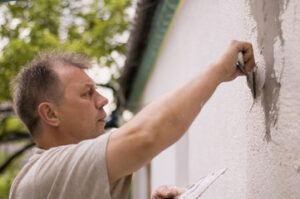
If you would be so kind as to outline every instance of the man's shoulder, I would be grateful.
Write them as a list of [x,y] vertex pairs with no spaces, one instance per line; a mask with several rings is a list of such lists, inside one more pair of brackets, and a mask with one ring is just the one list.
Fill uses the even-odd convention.
[[[105,156],[106,146],[110,133],[106,133],[96,138],[83,141],[77,144],[73,144],[54,147],[47,150],[36,148],[32,156],[18,174],[13,183],[11,190],[11,195],[15,195],[21,193],[26,195],[41,189],[48,190],[55,184],[55,186],[62,185],[68,181],[68,187],[74,183],[87,178],[91,179],[96,178],[102,179],[107,179],[106,166],[106,160]],[[27,195],[27,198],[36,198],[31,195]],[[90,173],[86,173],[89,167]]]
[[[32,173],[32,169],[36,164],[39,158],[38,159],[39,154],[38,156],[35,152],[32,156],[22,168],[14,180],[10,190],[10,198],[20,198],[20,195],[21,193],[25,196],[23,197],[28,196],[28,197],[25,198],[30,198],[29,196],[30,192],[26,191],[27,190],[32,186],[32,183],[30,182],[34,181],[36,176]],[[20,190],[25,190],[25,192],[24,191],[20,192],[18,191]],[[38,149],[34,149],[35,151]]]
[[83,140],[76,144],[72,144],[64,145],[53,147],[49,149],[45,150],[44,149],[36,148],[35,153],[33,157],[36,158],[42,158],[45,156],[55,156],[63,154],[66,154],[74,150],[78,150],[78,149],[82,150],[84,148],[89,148],[91,144],[92,145],[95,145],[95,147],[99,147],[103,146],[98,144],[102,144],[106,145],[107,142],[110,135],[114,130],[111,130],[95,138],[87,139]]

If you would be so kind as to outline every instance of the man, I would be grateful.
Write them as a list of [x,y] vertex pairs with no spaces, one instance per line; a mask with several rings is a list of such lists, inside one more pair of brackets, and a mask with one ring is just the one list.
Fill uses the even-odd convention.
[[[220,83],[232,80],[243,73],[236,68],[237,55],[241,50],[244,54],[245,67],[247,71],[251,71],[255,63],[251,44],[246,42],[232,41],[219,59],[213,63],[204,71],[198,74],[180,87],[166,94],[147,106],[128,122],[120,128],[112,132],[104,133],[105,119],[106,115],[103,108],[107,103],[107,99],[97,92],[94,82],[82,71],[90,66],[82,56],[71,54],[48,54],[36,59],[23,69],[18,76],[14,93],[15,108],[18,115],[27,127],[39,149],[27,163],[16,178],[12,186],[10,194],[10,199],[23,198],[73,198],[127,198],[131,174],[146,164],[150,162],[152,158],[179,139],[187,130],[205,103],[210,97]],[[180,190],[176,188],[166,186],[156,190],[152,198],[165,198],[180,194]]]

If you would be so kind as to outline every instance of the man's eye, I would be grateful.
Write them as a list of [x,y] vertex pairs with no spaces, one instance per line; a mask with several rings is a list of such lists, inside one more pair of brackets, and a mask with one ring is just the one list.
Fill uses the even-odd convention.
[[93,94],[93,90],[91,88],[88,93],[89,96],[92,96]]
[[89,91],[84,94],[84,96],[89,97],[91,97],[93,94],[93,90],[91,88]]

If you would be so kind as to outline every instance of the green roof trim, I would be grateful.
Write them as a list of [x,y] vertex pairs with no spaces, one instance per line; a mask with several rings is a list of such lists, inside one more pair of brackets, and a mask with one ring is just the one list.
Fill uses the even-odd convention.
[[140,105],[140,99],[152,72],[159,54],[161,48],[171,23],[175,15],[176,11],[179,6],[180,0],[164,0],[159,3],[153,19],[152,24],[147,43],[147,46],[143,54],[142,60],[140,65],[132,87],[131,89],[131,93],[127,102],[127,108],[135,113],[137,111]]

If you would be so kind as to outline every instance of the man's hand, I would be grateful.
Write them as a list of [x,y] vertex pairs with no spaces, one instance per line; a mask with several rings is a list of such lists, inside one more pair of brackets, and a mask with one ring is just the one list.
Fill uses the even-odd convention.
[[220,78],[220,82],[224,82],[234,80],[237,76],[241,75],[245,75],[236,67],[237,57],[238,53],[241,52],[243,53],[243,59],[245,64],[245,68],[247,72],[248,72],[252,71],[255,65],[255,63],[252,46],[250,43],[246,42],[235,41],[231,41],[230,43],[225,50],[213,65],[213,66],[216,70],[215,71],[219,74]]
[[184,192],[186,190],[175,186],[169,185],[163,185],[165,186],[161,186],[156,189],[153,193],[151,197],[151,199],[164,199],[171,198],[180,194]]
[[[188,129],[206,102],[211,96],[220,83],[234,79],[241,73],[236,65],[238,53],[243,51],[243,57],[246,71],[253,70],[255,63],[251,44],[247,42],[232,41],[220,58],[210,66],[198,73],[181,86],[167,93],[148,105],[127,123],[111,134],[107,148],[107,165],[110,183],[114,182],[121,178],[130,174],[137,170],[151,161],[151,159],[172,144],[179,140]],[[160,191],[155,195],[159,196]]]

